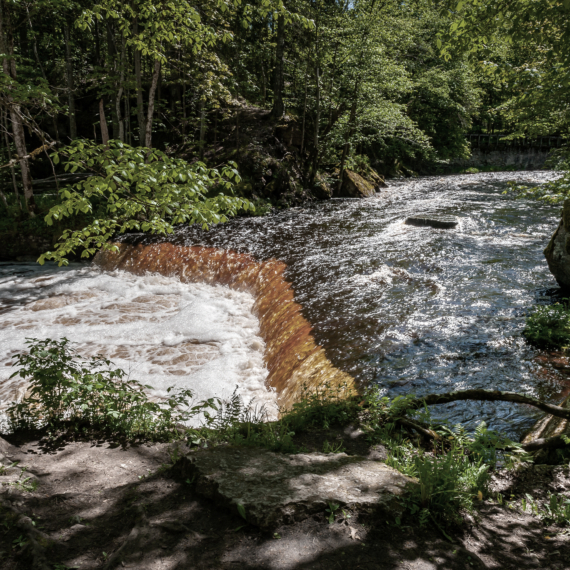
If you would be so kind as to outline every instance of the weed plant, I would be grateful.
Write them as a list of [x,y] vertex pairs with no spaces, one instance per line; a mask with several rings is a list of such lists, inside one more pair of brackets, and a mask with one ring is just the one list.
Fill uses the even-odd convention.
[[37,429],[45,426],[54,431],[70,425],[104,432],[108,435],[129,438],[171,439],[177,435],[179,425],[210,409],[216,409],[213,398],[191,407],[192,395],[190,390],[169,391],[169,396],[165,402],[152,402],[144,390],[150,387],[128,378],[122,369],[112,369],[112,362],[99,356],[84,360],[70,347],[67,338],[59,340],[26,339],[30,352],[15,355],[16,361],[21,368],[10,377],[19,376],[30,381],[30,387],[23,401],[10,407],[8,413],[12,429]]
[[557,303],[553,305],[536,307],[527,318],[526,324],[523,334],[529,342],[541,348],[563,348],[570,345],[570,312],[569,299],[563,299],[563,303]]
[[[460,511],[472,511],[474,503],[486,496],[489,473],[498,463],[510,467],[530,459],[520,445],[489,429],[483,422],[472,435],[459,426],[452,428],[432,423],[428,409],[413,412],[409,407],[414,395],[400,396],[391,400],[372,389],[359,396],[347,395],[346,389],[327,386],[311,392],[305,387],[304,397],[288,411],[284,411],[278,421],[268,422],[265,408],[246,406],[236,392],[226,403],[214,398],[192,406],[192,395],[189,389],[171,393],[165,402],[150,402],[143,385],[127,377],[123,371],[112,367],[112,362],[99,356],[84,360],[71,349],[68,339],[46,340],[28,339],[29,353],[15,355],[20,368],[16,374],[30,381],[30,390],[22,402],[9,408],[13,428],[46,426],[56,430],[69,425],[98,430],[114,437],[162,440],[187,439],[188,444],[206,447],[221,444],[260,447],[276,452],[293,453],[298,451],[294,439],[296,433],[357,422],[371,443],[382,443],[388,451],[387,463],[406,475],[417,478],[418,483],[405,498],[406,512],[423,524],[431,520],[443,530],[458,522]],[[408,419],[430,431],[436,437],[428,442],[416,435],[399,419]],[[340,452],[341,448],[326,442],[324,452]],[[202,421],[200,428],[184,426],[189,420]],[[552,512],[570,509],[565,502],[563,507],[553,503]]]

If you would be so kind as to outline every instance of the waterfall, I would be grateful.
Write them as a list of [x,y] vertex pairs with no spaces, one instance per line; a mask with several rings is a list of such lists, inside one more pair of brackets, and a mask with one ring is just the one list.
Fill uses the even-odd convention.
[[117,243],[118,252],[109,251],[98,253],[94,262],[107,272],[119,269],[141,275],[150,272],[177,278],[182,282],[195,283],[221,284],[233,289],[250,292],[255,298],[254,311],[260,322],[260,333],[266,344],[265,361],[268,370],[267,387],[275,389],[281,409],[289,409],[306,394],[327,386],[334,391],[344,394],[355,392],[355,383],[352,377],[333,366],[326,356],[323,348],[316,344],[311,325],[302,314],[302,308],[294,299],[293,286],[283,277],[287,265],[277,260],[258,262],[250,255],[215,248],[196,246],[179,246],[168,243],[145,245],[135,245]]

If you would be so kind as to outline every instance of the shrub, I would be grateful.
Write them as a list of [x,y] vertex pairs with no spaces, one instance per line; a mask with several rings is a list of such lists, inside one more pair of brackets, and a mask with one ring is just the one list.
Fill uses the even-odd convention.
[[523,334],[530,343],[542,348],[562,348],[570,345],[570,309],[567,304],[568,299],[564,299],[565,304],[557,303],[553,305],[536,307],[527,318],[526,324]]
[[210,225],[224,222],[241,211],[253,211],[254,205],[248,200],[234,196],[233,185],[241,180],[233,164],[219,169],[209,169],[202,163],[191,164],[182,159],[171,157],[157,149],[135,148],[116,140],[109,141],[107,145],[98,145],[88,140],[77,140],[52,156],[55,164],[63,157],[66,161],[65,170],[74,173],[78,171],[91,173],[89,177],[59,191],[60,202],[51,208],[44,220],[49,225],[83,213],[90,218],[89,223],[80,230],[64,229],[54,251],[43,253],[38,262],[53,260],[60,264],[68,264],[68,257],[78,250],[82,257],[88,257],[100,250],[109,250],[115,247],[110,241],[114,236],[134,230],[163,235],[173,233],[175,225],[184,223],[199,224],[205,229]]
[[14,356],[21,369],[11,376],[19,376],[30,381],[30,388],[23,401],[10,407],[8,413],[13,428],[37,428],[45,426],[55,429],[71,424],[80,425],[90,429],[100,430],[115,436],[171,439],[177,434],[177,426],[210,409],[216,409],[215,401],[211,399],[191,407],[192,395],[190,390],[169,391],[169,396],[164,403],[150,401],[144,389],[150,387],[128,378],[123,370],[111,368],[112,362],[100,356],[83,359],[72,350],[67,339],[57,340],[27,339],[29,353]]

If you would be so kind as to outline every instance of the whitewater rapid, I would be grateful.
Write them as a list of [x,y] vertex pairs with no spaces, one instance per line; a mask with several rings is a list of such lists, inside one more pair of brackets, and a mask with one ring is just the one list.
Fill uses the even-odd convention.
[[128,376],[152,387],[151,396],[158,398],[166,396],[168,387],[191,389],[196,402],[214,397],[228,399],[236,389],[246,404],[265,406],[270,417],[276,417],[276,393],[264,386],[268,372],[264,362],[264,342],[259,333],[259,321],[253,313],[254,296],[246,292],[232,290],[225,286],[194,283],[182,283],[176,278],[150,274],[139,276],[123,271],[105,272],[94,266],[76,264],[66,268],[42,267],[33,263],[1,263],[0,268],[0,410],[24,395],[27,385],[20,377],[9,378],[16,369],[14,355],[25,350],[25,338],[52,339],[68,338],[81,356],[102,355],[127,372]]

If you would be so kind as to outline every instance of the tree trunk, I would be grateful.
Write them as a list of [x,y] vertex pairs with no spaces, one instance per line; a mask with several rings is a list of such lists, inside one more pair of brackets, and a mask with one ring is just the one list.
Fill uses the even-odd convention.
[[300,156],[302,157],[304,149],[305,139],[306,111],[307,107],[308,85],[309,66],[309,62],[307,62],[307,67],[305,75],[305,81],[304,100],[303,107],[302,130],[301,135]]
[[124,88],[124,75],[125,59],[126,41],[123,36],[121,54],[119,64],[120,68],[118,84],[118,89],[115,101],[115,108],[118,126],[118,138],[121,142],[125,142],[125,126],[124,117],[121,108],[121,104]]
[[314,145],[313,152],[313,162],[309,182],[311,186],[314,182],[318,168],[319,158],[319,136],[320,114],[320,80],[318,63],[317,62],[316,73],[316,89],[315,93],[316,105],[316,110],[313,145]]
[[[15,145],[18,156],[22,157],[20,161],[21,173],[25,200],[28,211],[32,217],[35,217],[36,207],[33,191],[32,180],[28,163],[27,154],[25,139],[25,133],[20,114],[20,106],[13,102],[12,98],[8,96],[9,110],[12,127],[12,131]],[[10,57],[8,58],[3,58],[3,72],[8,76],[15,80],[17,79],[16,64],[13,55],[13,37],[11,25],[11,16],[8,5],[2,0],[0,0],[0,51]]]
[[73,140],[77,138],[76,114],[75,103],[74,89],[73,66],[71,56],[70,29],[69,25],[67,22],[64,26],[64,33],[66,52],[66,74],[68,95],[69,115],[70,139]]
[[276,56],[273,87],[274,95],[274,99],[272,113],[273,117],[277,118],[281,118],[284,113],[283,93],[284,79],[284,47],[285,25],[284,16],[279,14],[277,24],[277,35]]
[[[117,51],[115,43],[115,32],[112,21],[108,19],[106,22],[106,28],[108,52],[108,59],[107,68],[109,68],[115,78],[114,84],[118,91],[118,76],[119,72],[118,67],[118,62]],[[111,104],[112,129],[113,133],[113,139],[119,139],[120,133],[120,125],[119,116],[117,113],[117,105]]]
[[[47,78],[38,53],[36,36],[33,32],[32,24],[28,8],[26,6],[28,24],[29,28],[33,35],[33,49],[36,62],[43,78],[46,83],[48,83]],[[59,141],[59,134],[57,122],[57,114],[54,116],[52,116],[52,122],[54,130],[54,136],[55,140]]]
[[339,176],[337,187],[337,191],[340,192],[342,185],[346,159],[349,153],[351,145],[350,140],[354,133],[354,124],[356,119],[357,99],[357,86],[355,86],[354,94],[351,109],[349,120],[348,129],[343,150],[340,167]]
[[205,134],[205,103],[203,99],[201,99],[200,104],[200,137],[199,141],[200,155],[200,160],[204,159]]
[[[7,162],[10,162],[11,158],[10,153],[10,143],[8,133],[8,127],[7,112],[2,111],[2,126],[4,133],[4,139],[6,147],[7,158]],[[20,200],[18,188],[14,166],[11,166],[10,168],[13,187],[15,195],[18,211],[21,211],[22,208]]]
[[156,93],[161,67],[161,62],[157,58],[154,63],[154,67],[149,95],[148,108],[146,123],[145,148],[151,148],[152,144],[152,126]]
[[109,135],[108,128],[105,115],[104,104],[104,100],[102,97],[99,102],[100,127],[101,128],[102,144],[104,145],[108,145],[109,139]]
[[[144,143],[146,134],[146,123],[144,111],[144,106],[142,82],[141,57],[141,52],[135,48],[134,53],[134,62],[136,82],[137,106],[137,114],[139,130],[139,143],[142,147]],[[138,19],[135,19],[133,27],[133,34],[138,36]]]

